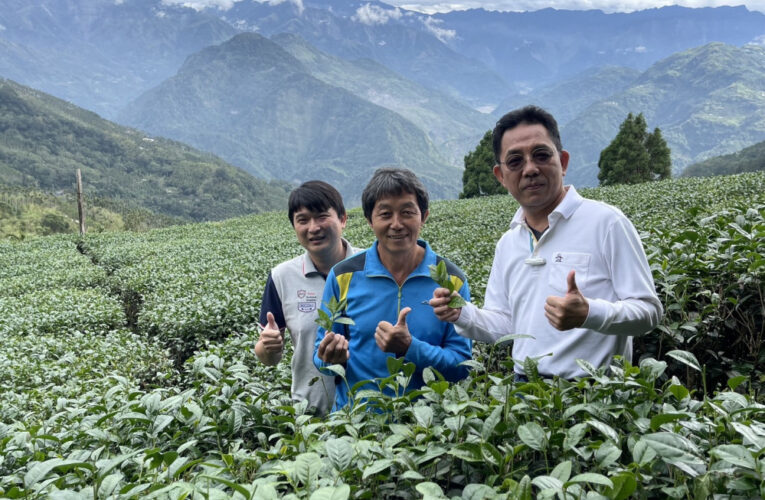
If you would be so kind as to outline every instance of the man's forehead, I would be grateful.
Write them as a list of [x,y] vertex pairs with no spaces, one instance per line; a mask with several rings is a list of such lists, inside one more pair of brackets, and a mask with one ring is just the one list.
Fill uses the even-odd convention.
[[303,216],[311,216],[318,215],[326,213],[335,213],[335,210],[331,207],[328,206],[326,209],[320,210],[312,210],[307,207],[303,206],[298,209],[294,212],[294,216],[302,215]]
[[394,195],[389,195],[378,199],[375,204],[375,208],[386,208],[396,206],[403,206],[412,205],[417,206],[416,194],[405,192]]
[[514,150],[524,148],[533,148],[541,146],[545,146],[550,147],[553,143],[548,131],[542,124],[526,124],[524,123],[517,126],[504,132],[501,143],[503,151]]

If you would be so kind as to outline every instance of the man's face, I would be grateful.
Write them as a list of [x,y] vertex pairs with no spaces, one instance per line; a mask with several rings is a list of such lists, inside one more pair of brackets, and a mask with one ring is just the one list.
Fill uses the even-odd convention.
[[378,252],[390,255],[403,254],[411,251],[415,248],[421,230],[428,213],[424,214],[420,211],[415,194],[409,193],[403,193],[396,196],[386,197],[377,201],[372,211],[370,224],[378,241]]
[[565,151],[558,152],[545,127],[540,124],[527,124],[523,123],[504,132],[501,143],[500,157],[501,163],[494,166],[494,175],[518,202],[527,214],[548,216],[565,196],[563,181],[570,155]]
[[334,251],[341,242],[342,232],[346,224],[347,216],[339,217],[333,207],[321,212],[313,212],[304,207],[293,213],[293,222],[298,241],[310,254],[317,254]]

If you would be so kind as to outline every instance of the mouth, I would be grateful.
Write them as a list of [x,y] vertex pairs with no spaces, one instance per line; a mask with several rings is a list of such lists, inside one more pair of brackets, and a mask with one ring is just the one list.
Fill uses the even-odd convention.
[[326,239],[325,236],[312,236],[314,237],[309,237],[308,240],[309,242],[314,244],[323,242]]
[[394,234],[392,235],[388,235],[388,238],[392,240],[403,240],[407,238],[409,236],[405,234]]
[[534,191],[542,189],[544,186],[544,184],[538,183],[534,183],[532,184],[526,185],[523,189],[527,191]]

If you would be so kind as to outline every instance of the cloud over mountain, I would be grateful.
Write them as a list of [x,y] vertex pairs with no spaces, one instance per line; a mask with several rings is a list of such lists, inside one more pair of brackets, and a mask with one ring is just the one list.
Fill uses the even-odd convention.
[[403,16],[399,8],[391,9],[385,9],[376,5],[366,4],[357,9],[356,14],[351,18],[354,20],[363,24],[370,25],[380,25],[385,24],[392,19],[397,20]]

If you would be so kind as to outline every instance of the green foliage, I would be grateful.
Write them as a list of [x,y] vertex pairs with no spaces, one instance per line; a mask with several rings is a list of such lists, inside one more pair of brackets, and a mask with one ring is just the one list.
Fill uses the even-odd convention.
[[[73,192],[52,194],[29,188],[10,186],[0,184],[0,239],[7,238],[21,240],[33,236],[67,233],[71,234],[79,232],[79,219],[76,197]],[[88,233],[125,230],[140,231],[186,222],[186,220],[154,213],[148,210],[132,206],[128,203],[95,197],[87,197],[85,201],[86,221],[86,229]]]
[[670,151],[657,127],[652,133],[647,133],[645,119],[642,113],[635,116],[630,113],[621,125],[618,133],[612,142],[601,153],[598,164],[599,170],[598,179],[603,186],[618,184],[635,184],[660,179],[668,178],[671,174],[671,164]]
[[71,194],[76,169],[81,168],[86,199],[93,197],[108,198],[156,213],[195,221],[212,220],[283,208],[286,200],[288,186],[282,182],[269,183],[259,180],[211,155],[197,151],[185,145],[164,139],[148,137],[142,132],[117,125],[67,103],[11,81],[0,79],[0,183]]
[[470,198],[487,195],[502,194],[506,192],[505,188],[498,182],[493,173],[493,168],[496,163],[493,150],[492,141],[492,129],[486,132],[476,148],[464,157],[463,188],[459,198]]
[[[617,358],[609,368],[580,364],[590,377],[572,382],[539,377],[532,360],[525,360],[530,383],[515,383],[507,346],[476,344],[469,378],[452,385],[431,369],[425,370],[422,390],[405,392],[414,365],[391,357],[389,375],[374,382],[389,392],[359,391],[351,397],[366,402],[319,419],[290,399],[291,344],[287,344],[284,362],[274,368],[257,363],[253,350],[258,328],[258,301],[270,267],[302,252],[283,213],[262,214],[224,222],[179,226],[138,234],[121,233],[37,238],[22,242],[0,242],[0,466],[0,497],[292,498],[644,498],[761,497],[765,489],[764,365],[761,357],[765,196],[765,174],[751,174],[707,180],[689,178],[585,190],[584,195],[618,205],[634,222],[643,239],[666,315],[659,329],[636,340],[636,361]],[[518,205],[507,195],[434,203],[422,236],[437,250],[465,270],[480,306],[496,242]],[[346,236],[356,245],[370,244],[373,238],[361,213],[351,209]]]
[[681,175],[694,177],[720,175],[727,175],[740,173],[761,171],[765,170],[765,140],[731,154],[714,157],[689,166],[684,169]]
[[328,313],[321,309],[318,310],[318,316],[315,321],[317,325],[321,326],[327,333],[333,331],[333,324],[338,323],[348,325],[355,325],[355,322],[349,317],[345,316],[345,312],[347,307],[347,300],[343,299],[339,301],[333,296],[328,303],[324,303],[330,313]]
[[[449,276],[446,265],[446,262],[442,260],[436,265],[430,265],[429,268],[431,277],[440,287],[448,289],[452,294],[456,291],[458,291]],[[459,295],[453,295],[451,299],[448,305],[451,308],[459,308],[466,305],[466,301]]]

